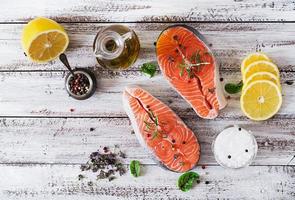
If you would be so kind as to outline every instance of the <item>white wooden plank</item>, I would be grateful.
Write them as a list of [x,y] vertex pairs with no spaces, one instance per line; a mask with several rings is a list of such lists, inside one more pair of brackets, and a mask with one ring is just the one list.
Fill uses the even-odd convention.
[[[119,145],[120,149],[127,154],[123,162],[127,164],[134,159],[140,160],[143,164],[155,164],[155,162],[145,150],[140,146],[136,137],[132,132],[132,128],[127,118],[48,118],[42,119],[38,118],[4,118],[0,120],[0,163],[65,163],[69,164],[74,163],[85,163],[90,153],[101,147],[108,146],[112,149],[115,145]],[[294,134],[295,122],[286,120],[273,120],[263,123],[254,123],[247,121],[233,119],[223,120],[195,120],[192,118],[184,118],[185,123],[194,131],[198,138],[201,145],[201,158],[199,165],[217,164],[211,150],[211,145],[216,135],[229,125],[238,124],[246,129],[251,130],[256,137],[259,149],[258,154],[252,165],[286,165],[295,154],[294,145],[295,145]],[[295,160],[288,164],[295,165]],[[91,132],[90,128],[94,129]]]
[[[295,28],[294,24],[238,24],[198,23],[191,23],[190,25],[194,27],[198,30],[205,36],[219,62],[221,70],[234,70],[239,71],[241,60],[249,53],[257,51],[262,51],[266,53],[277,63],[281,70],[286,71],[295,71],[294,51],[295,47]],[[20,24],[15,25],[7,24],[0,24],[0,71],[7,70],[63,70],[65,69],[59,61],[54,61],[47,64],[35,64],[31,62],[24,56],[20,41],[21,32],[24,25]],[[92,46],[95,35],[100,28],[110,24],[82,23],[72,23],[68,24],[64,24],[66,29],[69,33],[70,39],[70,45],[66,53],[68,55],[70,63],[73,67],[91,67],[98,66],[92,51]],[[156,60],[154,43],[161,31],[170,25],[166,24],[153,23],[149,24],[142,23],[132,24],[124,24],[129,26],[137,32],[141,42],[141,50],[139,58],[136,64],[130,70],[137,70],[142,63]]]
[[[64,72],[4,72],[0,73],[0,86],[1,90],[0,107],[0,116],[83,116],[126,117],[122,104],[121,95],[124,87],[130,84],[136,84],[141,86],[166,103],[180,116],[193,116],[197,119],[199,119],[192,109],[168,84],[160,74],[150,80],[139,72],[127,72],[117,73],[114,75],[98,71],[100,76],[96,93],[89,99],[82,101],[75,100],[68,96],[64,87]],[[284,83],[283,88],[284,97],[282,107],[276,118],[294,118],[295,108],[292,103],[295,101],[295,94],[294,85],[288,85]],[[218,119],[227,118],[241,118],[246,120],[240,109],[239,97],[234,96],[228,100],[228,106],[221,111]],[[230,82],[238,82],[240,78],[239,72],[228,72],[221,75],[224,79],[223,83]],[[294,80],[294,73],[287,73],[286,76]]]
[[127,0],[94,0],[90,1],[86,0],[73,1],[69,0],[28,0],[24,1],[18,0],[2,0],[1,5],[2,9],[0,21],[5,22],[20,22],[27,21],[36,16],[43,16],[50,17],[59,21],[103,21],[107,22],[112,21],[119,21],[123,22],[138,21],[272,21],[293,21],[295,16],[293,10],[294,6],[294,2],[290,0],[278,0],[280,1],[266,0],[262,1],[256,0],[246,0],[242,1],[238,0],[234,1],[226,0],[221,1],[215,0],[208,1],[204,0],[200,0],[196,1],[192,0],[181,1],[177,0],[164,0],[160,1],[154,0],[145,1]]
[[[42,199],[70,200],[110,199],[195,199],[278,199],[294,199],[295,196],[294,191],[295,183],[294,181],[295,167],[284,167],[280,166],[266,167],[250,167],[238,170],[228,170],[215,166],[210,166],[205,169],[199,167],[194,170],[201,175],[201,182],[188,192],[181,192],[176,185],[179,174],[167,171],[155,166],[143,166],[144,175],[134,179],[129,173],[110,182],[103,180],[96,181],[92,175],[82,181],[78,181],[77,177],[79,173],[79,166],[75,165],[0,165],[0,198],[7,200],[15,200],[22,199],[31,200]],[[93,181],[93,186],[88,186],[88,181]],[[209,180],[209,184],[204,183]]]

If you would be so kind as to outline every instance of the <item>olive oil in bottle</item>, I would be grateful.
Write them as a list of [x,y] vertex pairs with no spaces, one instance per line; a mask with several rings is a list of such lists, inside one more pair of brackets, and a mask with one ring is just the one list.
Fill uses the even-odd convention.
[[109,69],[114,70],[123,70],[129,68],[136,60],[138,56],[140,48],[140,44],[137,36],[134,31],[125,26],[121,25],[112,25],[101,29],[97,34],[94,41],[93,47],[94,53],[99,64]]

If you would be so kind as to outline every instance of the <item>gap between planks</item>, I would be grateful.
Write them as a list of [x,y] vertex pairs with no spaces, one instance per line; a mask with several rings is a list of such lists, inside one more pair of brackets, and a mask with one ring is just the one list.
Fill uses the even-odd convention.
[[[295,22],[295,21],[122,21],[73,21],[60,21],[59,19],[58,23],[69,24],[75,23],[80,24],[129,24],[133,23],[140,24],[185,24],[190,23],[190,24],[194,23],[203,24],[207,23],[212,24],[294,24]],[[26,24],[30,21],[20,21],[8,22],[2,21],[1,20],[0,25],[11,25]]]

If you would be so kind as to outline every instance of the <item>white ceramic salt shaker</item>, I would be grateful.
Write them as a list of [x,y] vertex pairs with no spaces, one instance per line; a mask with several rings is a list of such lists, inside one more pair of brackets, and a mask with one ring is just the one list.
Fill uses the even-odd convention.
[[212,145],[212,149],[216,160],[220,165],[224,167],[237,169],[243,167],[250,165],[256,155],[258,149],[256,140],[252,133],[238,126],[234,125],[225,129],[220,133],[217,136]]

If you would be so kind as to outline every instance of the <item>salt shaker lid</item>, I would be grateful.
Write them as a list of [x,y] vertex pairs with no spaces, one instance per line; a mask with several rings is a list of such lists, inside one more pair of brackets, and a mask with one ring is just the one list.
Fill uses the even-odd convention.
[[216,160],[221,166],[229,168],[235,168],[233,169],[244,167],[250,165],[256,155],[258,149],[256,140],[252,133],[240,127],[235,125],[224,129],[221,133],[218,134],[214,141],[212,145],[212,149]]

